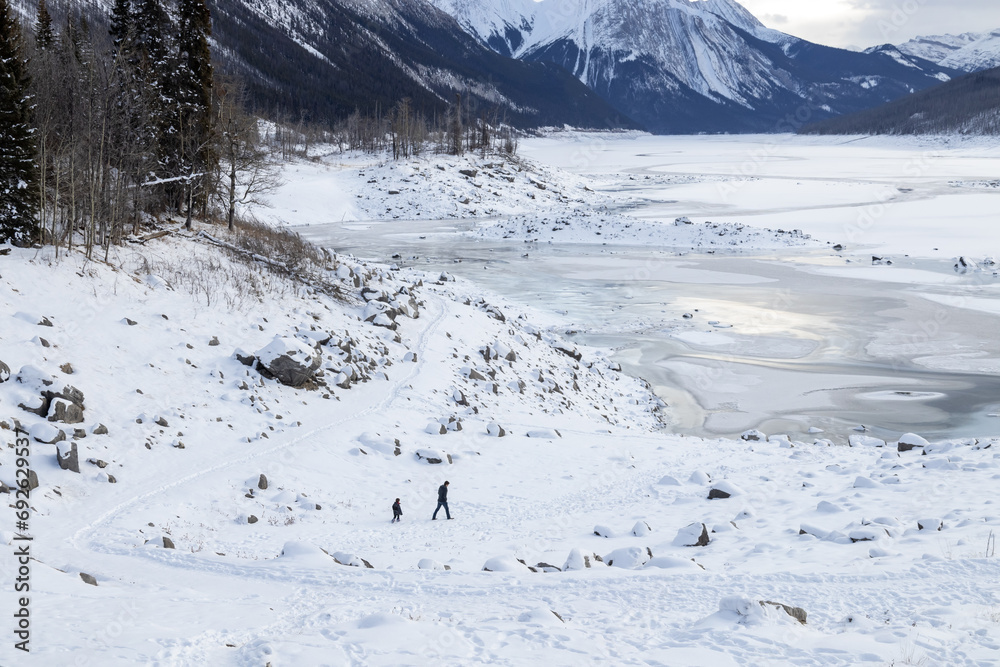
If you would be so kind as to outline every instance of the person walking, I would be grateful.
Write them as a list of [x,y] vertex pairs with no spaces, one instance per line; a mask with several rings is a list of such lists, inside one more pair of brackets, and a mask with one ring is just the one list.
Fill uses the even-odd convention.
[[436,516],[439,510],[443,507],[445,510],[447,519],[452,519],[448,505],[447,497],[449,482],[445,480],[444,484],[439,487],[438,492],[438,504],[432,516],[432,520],[436,520]]
[[400,502],[400,498],[396,498],[392,506],[393,514],[393,518],[391,523],[400,522],[402,514]]

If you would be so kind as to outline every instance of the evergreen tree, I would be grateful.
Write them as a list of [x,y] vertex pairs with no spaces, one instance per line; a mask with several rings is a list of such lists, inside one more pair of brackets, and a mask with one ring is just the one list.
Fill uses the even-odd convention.
[[150,139],[156,146],[157,167],[155,176],[164,182],[160,189],[163,195],[163,203],[172,208],[178,208],[183,194],[181,184],[176,180],[182,173],[181,129],[180,125],[177,83],[178,58],[172,42],[172,24],[160,0],[138,0],[134,9],[134,45],[141,85],[153,95],[154,103],[150,111]]
[[39,229],[36,217],[38,203],[35,186],[37,169],[35,140],[31,123],[31,100],[29,92],[30,80],[24,58],[21,31],[7,0],[0,0],[0,242],[9,241],[19,245],[27,245],[38,240]]
[[113,44],[116,49],[129,49],[129,43],[134,36],[135,24],[131,0],[115,0],[112,9],[110,20],[109,34],[112,38]]
[[186,169],[189,177],[187,183],[188,226],[190,226],[191,210],[195,203],[204,204],[206,200],[204,184],[208,182],[205,174],[213,170],[217,159],[212,150],[211,132],[213,72],[208,38],[211,34],[211,19],[206,0],[178,0],[177,46],[179,60],[177,74],[177,89],[179,113],[179,130],[181,134],[182,167]]
[[47,9],[45,0],[39,0],[37,11],[37,17],[34,26],[34,33],[37,45],[39,49],[44,51],[51,48],[54,38],[54,34],[52,26],[52,19]]

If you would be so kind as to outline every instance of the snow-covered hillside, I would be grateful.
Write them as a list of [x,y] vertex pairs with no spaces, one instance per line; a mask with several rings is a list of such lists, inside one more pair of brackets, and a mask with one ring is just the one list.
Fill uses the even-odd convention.
[[[1000,648],[998,568],[990,536],[1000,525],[989,491],[1000,477],[997,441],[926,442],[913,435],[892,443],[857,435],[847,447],[824,439],[806,442],[748,432],[741,441],[708,441],[659,433],[657,400],[598,351],[577,348],[548,331],[553,324],[460,281],[330,256],[322,289],[299,284],[232,257],[209,235],[172,234],[120,250],[110,263],[9,248],[0,261],[0,358],[10,370],[0,373],[1,437],[12,446],[17,424],[30,433],[31,466],[37,475],[27,530],[31,537],[31,659],[57,665],[66,655],[104,665],[366,665],[582,663],[751,664],[887,664],[920,659],[936,664],[989,664]],[[314,366],[315,375],[300,388],[285,385],[261,371],[283,353]],[[449,479],[451,521],[430,522],[438,485]],[[0,481],[16,484],[14,449],[0,451]],[[3,664],[23,664],[23,656],[6,640],[0,647]],[[14,578],[15,560],[9,552],[0,561],[4,581]],[[389,504],[401,497],[404,521],[391,526]],[[0,540],[13,550],[13,514]]]
[[[11,446],[24,428],[36,481],[23,527],[12,510],[0,528],[0,578],[11,583],[18,573],[16,533],[30,535],[30,657],[0,642],[1,664],[137,664],[238,666],[556,664],[786,665],[992,664],[1000,648],[1000,564],[994,548],[1000,521],[992,492],[1000,476],[1000,438],[925,440],[915,433],[883,440],[867,432],[812,429],[808,437],[751,431],[731,440],[672,435],[662,427],[670,411],[641,379],[624,375],[610,351],[577,346],[561,316],[518,305],[452,275],[325,253],[260,230],[256,246],[207,224],[190,233],[169,222],[164,236],[135,237],[104,261],[72,253],[0,247],[0,443]],[[429,156],[394,165],[356,155],[290,164],[273,215],[291,222],[449,215],[511,217],[483,222],[480,234],[510,233],[517,245],[544,221],[551,237],[593,242],[610,227],[619,243],[660,244],[677,235],[706,253],[732,238],[759,250],[808,239],[734,224],[653,224],[617,211],[634,179],[665,190],[718,186],[709,175],[640,169],[590,179],[530,161]],[[0,446],[0,483],[16,486],[19,453]],[[689,149],[646,153],[646,160],[694,159],[703,172],[714,172]],[[439,485],[448,480],[451,519],[432,521]],[[743,151],[715,142],[709,152],[729,170]],[[792,182],[810,175],[808,161],[781,159],[768,167],[795,170]],[[608,146],[592,167],[615,172],[620,157]],[[531,148],[573,161],[576,145],[554,150],[549,139]],[[758,181],[740,175],[738,195],[753,200]],[[821,188],[801,183],[800,201],[816,199]],[[390,524],[393,499],[401,498],[403,522]],[[859,160],[835,162],[852,174]]]
[[964,33],[960,35],[938,35],[915,38],[897,47],[904,53],[931,61],[943,66],[967,72],[973,72],[1000,66],[1000,29],[991,32],[979,33]]

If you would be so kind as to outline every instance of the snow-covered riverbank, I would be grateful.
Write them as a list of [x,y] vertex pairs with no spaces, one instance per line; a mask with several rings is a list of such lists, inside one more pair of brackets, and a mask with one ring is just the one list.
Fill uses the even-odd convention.
[[[517,303],[464,278],[402,257],[379,262],[329,255],[312,287],[236,259],[205,235],[173,234],[124,248],[108,264],[15,249],[0,257],[0,362],[1,442],[13,445],[15,420],[29,431],[38,487],[31,492],[31,649],[27,659],[7,639],[0,646],[2,664],[231,665],[617,664],[725,665],[994,664],[1000,648],[1000,564],[993,545],[1000,521],[992,491],[1000,477],[1000,438],[879,438],[852,430],[797,435],[747,433],[743,440],[686,437],[663,431],[661,405],[641,381],[622,372],[608,352],[569,341],[556,309]],[[358,193],[337,187],[347,171],[310,164],[292,167],[316,176],[292,208],[273,210],[288,222],[329,222],[328,201]],[[14,510],[0,526],[0,578],[14,581]],[[452,520],[430,521],[439,485],[447,479]],[[842,271],[849,267],[832,249],[804,271]],[[1,449],[0,482],[15,484],[16,450]],[[403,523],[390,525],[390,504],[402,498]],[[296,368],[308,375],[297,389],[269,377],[297,377]],[[294,170],[289,172],[285,205],[295,200]],[[704,285],[711,271],[682,266]],[[306,364],[274,364],[284,354]],[[719,334],[741,342],[747,331]],[[767,284],[733,274],[747,285]]]

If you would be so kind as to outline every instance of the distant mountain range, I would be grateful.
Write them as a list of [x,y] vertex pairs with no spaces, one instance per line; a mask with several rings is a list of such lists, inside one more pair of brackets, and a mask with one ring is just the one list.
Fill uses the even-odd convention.
[[922,91],[880,107],[841,117],[829,119],[803,128],[802,134],[847,134],[851,135],[896,134],[955,134],[1000,135],[1000,67],[969,74],[929,90]]
[[430,0],[455,18],[470,34],[499,53],[524,61],[553,63],[564,68],[622,112],[654,132],[729,132],[790,130],[796,118],[825,118],[874,106],[946,81],[959,72],[895,50],[859,53],[817,45],[765,27],[735,0],[542,0]]
[[991,32],[919,37],[897,46],[905,54],[934,62],[941,66],[969,72],[979,71],[1000,66],[1000,29]]
[[[479,110],[495,112],[522,127],[568,124],[588,128],[641,128],[660,133],[789,131],[804,123],[870,108],[947,81],[961,71],[887,45],[864,54],[821,46],[766,28],[734,0],[443,0],[213,0],[214,53],[226,68],[243,73],[261,110],[295,120],[302,115],[315,121],[345,117],[353,111],[384,112],[405,96],[427,114],[442,114],[458,93]],[[50,10],[107,11],[111,0],[49,0]],[[17,0],[29,19],[34,16],[35,0]]]

